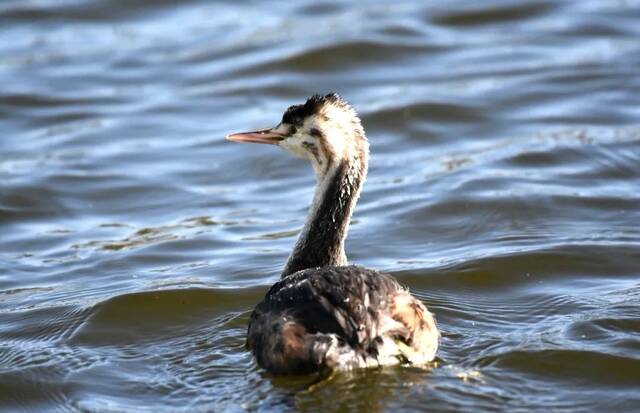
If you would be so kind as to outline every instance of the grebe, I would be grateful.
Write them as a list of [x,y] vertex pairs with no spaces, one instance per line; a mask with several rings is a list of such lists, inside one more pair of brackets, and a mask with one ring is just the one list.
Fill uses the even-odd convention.
[[237,142],[275,144],[311,162],[317,178],[316,190],[306,223],[284,268],[281,278],[268,292],[252,313],[248,327],[247,348],[251,350],[260,366],[273,374],[294,374],[399,364],[423,365],[434,359],[438,344],[439,334],[432,314],[390,275],[366,268],[347,265],[344,244],[351,215],[367,173],[368,163],[368,143],[356,111],[335,93],[314,95],[303,104],[289,107],[275,128],[228,135],[226,139]]

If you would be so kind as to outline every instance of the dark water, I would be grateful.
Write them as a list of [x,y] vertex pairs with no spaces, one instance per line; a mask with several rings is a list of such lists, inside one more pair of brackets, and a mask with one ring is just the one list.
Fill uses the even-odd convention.
[[[2,411],[299,411],[640,412],[640,2],[632,0],[495,2],[245,2],[6,0],[0,3],[0,402]],[[342,374],[309,386],[310,378],[273,379],[262,372],[242,348],[248,314],[277,276],[302,224],[314,181],[309,166],[272,147],[251,147],[224,142],[225,133],[275,124],[286,106],[334,89],[357,106],[371,142],[372,158],[369,178],[354,218],[347,247],[351,262],[392,272],[435,312],[443,333],[438,365],[431,370],[389,369]]]

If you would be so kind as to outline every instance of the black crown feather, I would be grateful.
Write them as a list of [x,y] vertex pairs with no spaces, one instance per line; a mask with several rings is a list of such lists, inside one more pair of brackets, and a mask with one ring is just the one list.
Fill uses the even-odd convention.
[[317,114],[327,103],[329,103],[346,107],[348,106],[346,102],[344,102],[338,94],[334,92],[331,92],[325,95],[315,94],[308,99],[304,104],[294,105],[289,107],[284,114],[282,120],[283,123],[294,124],[300,124],[306,117]]

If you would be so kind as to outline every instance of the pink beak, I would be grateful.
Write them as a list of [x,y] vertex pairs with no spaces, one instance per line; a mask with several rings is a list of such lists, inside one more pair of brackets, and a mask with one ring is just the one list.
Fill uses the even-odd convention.
[[256,131],[230,134],[226,136],[226,139],[231,141],[245,143],[277,144],[286,137],[283,133],[276,132],[272,129],[265,129]]

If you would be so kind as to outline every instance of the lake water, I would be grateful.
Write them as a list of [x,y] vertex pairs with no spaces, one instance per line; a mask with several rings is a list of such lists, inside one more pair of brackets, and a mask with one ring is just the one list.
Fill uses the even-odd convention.
[[[503,412],[638,412],[640,402],[640,0],[432,2],[273,2],[4,0],[0,7],[0,411],[158,412],[162,411]],[[370,173],[346,244],[350,262],[391,272],[435,313],[443,335],[437,363],[431,370],[396,368],[341,374],[319,381],[310,377],[272,378],[257,367],[243,347],[249,312],[276,279],[303,223],[315,180],[309,166],[274,147],[238,145],[223,140],[226,133],[274,125],[287,106],[335,89],[358,109],[372,146]]]

